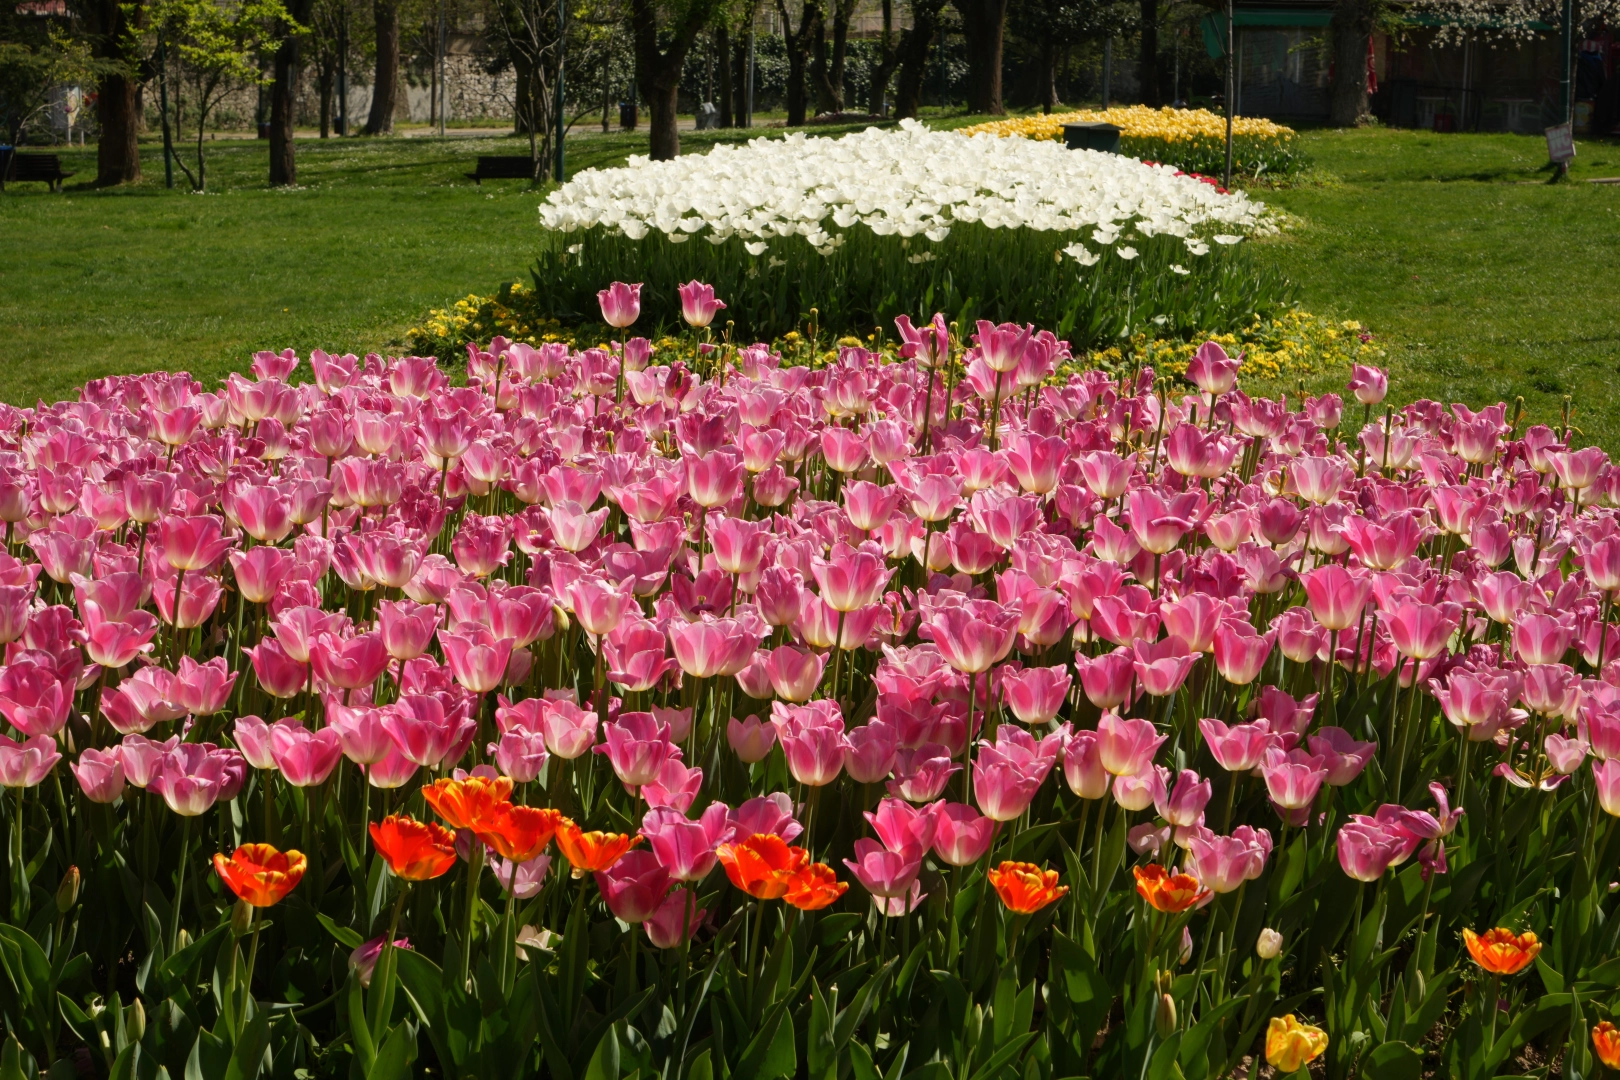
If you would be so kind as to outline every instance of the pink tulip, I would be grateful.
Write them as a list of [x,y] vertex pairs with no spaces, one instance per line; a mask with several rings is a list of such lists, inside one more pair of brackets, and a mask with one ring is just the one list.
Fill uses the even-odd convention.
[[877,601],[893,572],[884,568],[884,560],[868,551],[854,550],[841,544],[833,549],[830,560],[815,559],[810,566],[819,587],[822,600],[836,611],[846,613],[863,608]]
[[624,922],[635,924],[646,922],[657,912],[671,886],[671,876],[650,850],[628,851],[607,869],[594,874],[603,899],[614,916]]
[[1327,776],[1326,759],[1320,756],[1313,756],[1299,750],[1286,751],[1272,746],[1265,753],[1261,767],[1262,774],[1272,801],[1278,806],[1287,810],[1303,810],[1311,805]]
[[607,757],[620,781],[628,787],[637,788],[654,780],[666,759],[680,756],[680,751],[669,741],[669,727],[654,720],[651,713],[623,713],[617,722],[609,722],[603,726],[603,743],[595,747],[594,751]]
[[740,760],[746,764],[752,764],[767,758],[776,742],[777,730],[773,724],[762,722],[755,716],[749,716],[740,721],[734,717],[727,721],[727,743]]
[[1132,646],[1134,672],[1145,692],[1151,697],[1166,697],[1176,692],[1186,680],[1199,655],[1187,653],[1182,642],[1173,636],[1150,644],[1137,640]]
[[295,787],[311,787],[325,782],[342,758],[342,748],[338,732],[329,727],[312,732],[303,727],[302,722],[294,718],[286,718],[271,726],[269,731],[272,755],[276,766],[289,784]]
[[953,775],[962,770],[963,766],[955,762],[951,750],[940,743],[924,743],[919,747],[898,750],[893,771],[894,778],[886,785],[889,793],[915,803],[926,803],[938,798]]
[[1514,655],[1525,664],[1556,664],[1562,662],[1574,641],[1575,627],[1572,619],[1549,614],[1520,612],[1512,621]]
[[391,658],[402,661],[414,659],[426,652],[437,628],[440,616],[437,608],[408,600],[390,601],[385,600],[378,604],[378,629],[385,650]]
[[179,745],[179,736],[174,736],[162,742],[151,740],[137,734],[125,735],[118,747],[121,760],[124,766],[126,778],[131,785],[145,789],[160,770],[164,756]]
[[490,868],[499,886],[518,900],[527,900],[539,894],[553,860],[551,855],[544,854],[519,864],[498,856],[489,858]]
[[1383,401],[1388,389],[1388,378],[1385,372],[1375,367],[1355,364],[1347,387],[1362,405],[1376,405]]
[[1097,730],[1097,752],[1103,768],[1113,776],[1133,775],[1145,770],[1160,746],[1167,740],[1168,736],[1159,735],[1154,725],[1149,721],[1141,719],[1124,719],[1113,713],[1106,713],[1100,718]]
[[1302,575],[1300,580],[1306,591],[1311,611],[1319,624],[1330,631],[1344,631],[1356,626],[1371,595],[1372,581],[1366,574],[1357,575],[1332,562]]
[[581,756],[595,743],[598,723],[598,713],[583,710],[572,701],[548,701],[540,720],[548,751],[560,759],[572,760]]
[[1593,760],[1592,769],[1595,789],[1600,806],[1607,815],[1620,817],[1620,759]]
[[889,776],[894,766],[898,751],[898,735],[893,727],[881,721],[874,720],[849,731],[846,736],[844,768],[854,782],[865,784],[883,781]]
[[294,697],[305,689],[309,681],[310,667],[289,657],[282,645],[275,637],[266,637],[256,646],[242,650],[251,661],[259,687],[273,697],[284,699]]
[[646,837],[651,851],[674,881],[686,883],[702,881],[717,866],[716,848],[730,835],[729,808],[723,803],[710,803],[698,820],[687,819],[680,811],[664,808],[650,809],[643,818],[641,832]]
[[1047,723],[1055,718],[1066,700],[1072,679],[1065,666],[1031,668],[1013,672],[1003,670],[1001,685],[1006,705],[1021,722],[1032,725]]
[[603,319],[608,325],[618,329],[629,327],[639,318],[641,283],[632,285],[614,281],[609,288],[599,291],[598,299]]
[[328,685],[341,690],[357,690],[372,685],[381,674],[389,659],[380,634],[368,633],[345,639],[329,633],[323,633],[310,644],[309,658],[315,676]]
[[438,698],[424,695],[407,694],[386,709],[382,724],[398,752],[416,765],[432,769],[459,759],[476,730],[476,722],[471,718],[461,718],[446,712],[444,705]]
[[877,841],[862,837],[854,842],[855,860],[845,859],[844,863],[868,892],[877,897],[904,897],[915,883],[921,868],[922,858],[921,853],[903,854],[887,850]]
[[506,564],[511,555],[509,548],[511,536],[508,523],[500,517],[481,517],[476,514],[467,514],[451,546],[457,567],[463,572],[477,578],[485,578]]
[[90,748],[82,751],[77,762],[70,766],[86,798],[96,803],[109,804],[116,802],[125,790],[126,778],[119,747],[115,746],[106,751]]
[[564,593],[576,617],[585,631],[599,638],[613,631],[619,624],[634,598],[631,590],[613,585],[599,578],[582,577],[567,588]]
[[392,746],[386,756],[378,761],[364,766],[368,784],[372,787],[384,790],[396,790],[408,783],[415,775],[420,766],[396,748]]
[[1267,749],[1275,745],[1278,739],[1266,722],[1228,726],[1218,719],[1206,718],[1199,721],[1199,729],[1212,755],[1222,768],[1235,773],[1248,773],[1260,765]]
[[[709,326],[718,311],[725,309],[726,305],[715,299],[713,287],[694,280],[678,288],[683,318],[691,327],[700,328]],[[609,321],[610,325],[619,326],[620,324]],[[606,303],[604,302],[604,318],[606,311]]]
[[181,656],[170,696],[175,705],[196,716],[207,716],[223,711],[236,681],[237,673],[227,672],[225,657],[217,657],[203,664],[198,664],[188,656]]
[[54,739],[46,735],[36,735],[18,742],[0,734],[0,786],[11,788],[31,788],[42,782],[62,756],[58,750]]
[[1228,393],[1235,387],[1242,360],[1230,358],[1220,344],[1214,341],[1207,341],[1194,352],[1188,363],[1186,377],[1205,394],[1215,397]]
[[250,767],[261,770],[272,770],[276,768],[271,739],[271,727],[256,715],[243,715],[235,720],[232,729],[232,739]]
[[230,541],[223,538],[224,521],[217,516],[203,515],[194,517],[172,516],[162,519],[161,530],[163,559],[177,571],[203,571],[212,567],[222,559],[231,546]]
[[734,674],[744,668],[752,658],[758,638],[741,622],[734,619],[715,619],[710,615],[695,622],[676,621],[668,627],[669,640],[676,660],[684,672],[695,678],[709,678],[723,674]]
[[791,712],[776,712],[784,707],[777,702],[773,707],[778,738],[781,743],[789,771],[798,782],[813,787],[825,786],[835,780],[842,770],[847,744],[842,720],[834,716],[819,716],[807,707]]
[[70,682],[65,682],[50,668],[27,659],[19,659],[0,670],[0,711],[15,729],[28,736],[53,736],[65,726],[73,700],[74,685]]
[[1167,796],[1168,768],[1150,764],[1137,774],[1115,777],[1111,790],[1117,804],[1126,811],[1137,812],[1164,800]]
[[513,650],[511,641],[496,638],[491,631],[481,626],[464,626],[461,633],[448,633],[441,628],[437,635],[449,666],[457,682],[475,695],[487,693],[500,686]]
[[1208,780],[1201,780],[1195,772],[1184,768],[1178,775],[1173,788],[1155,805],[1159,816],[1173,826],[1188,827],[1202,824],[1204,810],[1212,795],[1212,783]]
[[172,811],[183,816],[196,817],[208,811],[219,798],[226,797],[236,779],[231,774],[232,758],[240,758],[232,752],[217,751],[208,744],[182,743],[164,755],[148,785],[151,790],[161,796]]
[[969,601],[961,605],[936,608],[926,623],[941,654],[954,669],[965,674],[982,673],[1006,657],[1011,650],[1019,619],[1019,612],[988,601]]
[[819,685],[826,665],[826,655],[792,645],[785,645],[766,653],[764,670],[774,692],[785,701],[797,703],[808,701]]
[[1585,759],[1588,747],[1584,741],[1578,738],[1568,738],[1556,733],[1545,736],[1544,748],[1549,764],[1560,774],[1569,775],[1574,773]]
[[1075,733],[1063,747],[1063,761],[1065,778],[1071,790],[1081,798],[1093,800],[1103,798],[1108,792],[1111,778],[1108,772],[1102,765],[1097,734],[1088,730]]
[[222,586],[217,578],[199,575],[188,575],[176,581],[180,594],[176,597],[176,585],[171,585],[168,580],[160,580],[154,590],[154,599],[163,622],[180,629],[191,629],[202,625],[217,608],[223,594]]
[[1396,862],[1404,845],[1404,840],[1382,828],[1352,820],[1341,827],[1337,836],[1336,848],[1339,862],[1346,875],[1363,882],[1378,881],[1392,863]]
[[1189,841],[1189,870],[1206,887],[1218,894],[1233,892],[1246,881],[1257,879],[1263,872],[1270,850],[1270,839],[1265,830],[1254,831],[1245,826],[1238,831],[1249,833],[1251,837],[1265,837],[1264,842],[1237,835],[1229,836],[1195,837]]
[[1237,686],[1249,685],[1258,677],[1271,651],[1276,632],[1270,631],[1263,635],[1257,633],[1249,622],[1230,619],[1222,621],[1215,634],[1213,652],[1217,670],[1226,681]]
[[1389,631],[1393,643],[1402,656],[1426,660],[1439,655],[1445,648],[1460,619],[1460,607],[1454,604],[1436,605],[1402,602],[1384,616],[1384,624]]
[[751,798],[731,811],[727,819],[732,836],[743,838],[759,833],[773,834],[790,843],[803,832],[803,827],[793,818],[793,801],[782,791],[768,795]]
[[1122,647],[1094,658],[1076,655],[1075,665],[1083,690],[1091,704],[1105,711],[1127,704],[1135,679],[1133,655],[1130,649]]
[[1356,741],[1345,729],[1333,726],[1324,726],[1308,737],[1310,754],[1323,758],[1327,773],[1324,781],[1328,786],[1341,787],[1353,782],[1362,772],[1377,750],[1377,743]]
[[967,804],[941,802],[933,807],[934,830],[933,851],[935,855],[949,865],[961,867],[975,864],[988,852],[997,830],[997,824],[989,818],[979,814]]
[[700,793],[703,777],[703,768],[688,768],[678,757],[672,756],[665,759],[653,780],[642,786],[640,794],[650,808],[670,808],[685,814]]
[[698,908],[695,894],[692,890],[676,888],[667,895],[655,912],[643,924],[649,940],[656,947],[662,949],[677,948],[688,942],[705,921],[708,914],[706,909]]

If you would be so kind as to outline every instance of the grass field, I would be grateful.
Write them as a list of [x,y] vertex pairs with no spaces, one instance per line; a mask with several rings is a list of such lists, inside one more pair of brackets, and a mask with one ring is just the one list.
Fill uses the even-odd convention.
[[[158,368],[186,369],[210,382],[263,348],[388,350],[426,308],[527,275],[539,195],[510,180],[475,187],[463,177],[476,153],[523,153],[527,143],[491,135],[487,138],[300,141],[299,190],[266,190],[264,143],[224,139],[210,146],[211,191],[203,196],[163,189],[159,150],[148,145],[143,186],[103,192],[70,182],[64,195],[47,195],[40,184],[11,188],[0,200],[0,227],[9,242],[0,266],[0,399],[22,404],[68,395],[88,377]],[[1584,180],[1620,175],[1620,143],[1581,142],[1571,184],[1547,185],[1542,140],[1522,136],[1442,135],[1373,129],[1302,133],[1314,166],[1299,183],[1254,193],[1291,213],[1292,227],[1262,250],[1299,282],[1306,308],[1367,322],[1390,351],[1397,393],[1479,405],[1523,394],[1534,416],[1556,418],[1566,393],[1575,399],[1578,427],[1613,451],[1620,447],[1620,187]],[[613,163],[645,148],[645,137],[593,134],[569,141],[571,168]],[[685,150],[770,132],[683,133]],[[63,154],[81,178],[94,173],[93,149]],[[955,116],[940,121],[955,126],[976,118]]]

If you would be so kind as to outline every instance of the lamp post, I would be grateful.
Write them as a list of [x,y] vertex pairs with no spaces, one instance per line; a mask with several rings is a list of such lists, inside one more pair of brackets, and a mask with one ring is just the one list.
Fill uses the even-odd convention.
[[1234,0],[1226,0],[1226,34],[1225,111],[1226,115],[1225,138],[1225,162],[1223,186],[1230,191],[1232,183],[1233,155],[1233,116],[1235,92],[1234,49]]
[[555,116],[556,141],[555,146],[555,179],[560,184],[566,181],[564,81],[566,45],[566,13],[565,0],[557,0],[558,51]]

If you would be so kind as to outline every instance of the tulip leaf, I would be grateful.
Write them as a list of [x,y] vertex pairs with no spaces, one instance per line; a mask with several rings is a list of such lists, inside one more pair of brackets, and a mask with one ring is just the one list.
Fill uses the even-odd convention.
[[851,1070],[854,1080],[883,1080],[882,1075],[878,1071],[870,1051],[858,1040],[853,1040],[849,1046],[849,1055]]
[[998,1075],[1003,1067],[1009,1064],[1021,1054],[1039,1035],[1035,1032],[1030,1032],[1015,1039],[995,1052],[981,1067],[972,1073],[971,1080],[987,1080]]
[[263,1067],[270,1036],[268,1012],[257,1011],[246,1022],[239,1033],[222,1080],[256,1080]]
[[860,923],[863,916],[857,913],[842,912],[823,917],[816,929],[819,942],[823,947],[830,947],[845,940]]
[[375,1059],[376,1051],[366,1013],[364,996],[357,973],[350,972],[345,991],[348,1027],[352,1049],[363,1074],[368,1072]]
[[810,982],[811,1002],[806,1043],[807,1066],[811,1080],[816,1080],[835,1075],[837,1060],[837,1050],[832,1038],[832,1017],[835,1010],[837,994],[836,985],[832,989],[832,1005],[822,992],[819,983],[813,977]]
[[685,1075],[686,1080],[713,1080],[714,1074],[710,1050],[705,1048],[694,1058]]
[[412,1074],[411,1066],[415,1059],[417,1051],[415,1032],[410,1020],[403,1020],[389,1031],[370,1069],[366,1075],[366,1080],[409,1080]]
[[28,1080],[34,1068],[32,1056],[23,1048],[16,1038],[14,1033],[6,1033],[4,1044],[0,1049],[0,1080]]
[[1412,1047],[1401,1041],[1387,1041],[1376,1047],[1362,1059],[1358,1075],[1364,1080],[1420,1080],[1423,1072],[1422,1058]]
[[319,922],[336,941],[345,948],[352,950],[360,948],[364,944],[364,940],[359,933],[350,928],[339,925],[324,913],[316,912],[316,916]]

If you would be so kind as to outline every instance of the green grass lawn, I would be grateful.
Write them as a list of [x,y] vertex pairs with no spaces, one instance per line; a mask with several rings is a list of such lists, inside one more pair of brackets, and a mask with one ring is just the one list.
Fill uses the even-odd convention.
[[[159,368],[186,369],[207,381],[245,365],[253,349],[281,347],[387,351],[402,346],[404,332],[427,308],[525,276],[536,241],[538,194],[511,180],[475,186],[463,178],[478,153],[522,153],[527,142],[492,134],[488,138],[300,141],[299,190],[266,189],[266,146],[250,139],[210,143],[210,192],[165,191],[158,147],[146,143],[144,185],[104,192],[71,182],[62,196],[25,184],[0,195],[0,228],[8,242],[0,267],[0,399],[23,404],[69,396],[86,378]],[[1366,322],[1389,348],[1397,395],[1479,405],[1523,394],[1534,416],[1556,418],[1565,394],[1574,396],[1579,427],[1611,449],[1620,449],[1620,185],[1585,184],[1588,177],[1620,176],[1620,144],[1583,141],[1570,184],[1547,185],[1542,139],[1516,136],[1443,135],[1372,129],[1302,133],[1314,166],[1300,183],[1254,193],[1291,214],[1292,228],[1259,248],[1298,281],[1306,308]],[[645,136],[591,133],[569,140],[570,168],[616,163],[645,148]],[[686,151],[774,132],[682,133]],[[94,173],[94,148],[62,155],[81,180]],[[956,127],[975,118],[952,116],[935,120]]]
[[1532,417],[1556,420],[1566,394],[1573,398],[1578,428],[1613,451],[1620,446],[1620,186],[1584,183],[1586,176],[1620,176],[1620,144],[1583,141],[1570,183],[1546,184],[1544,141],[1538,137],[1499,135],[1434,135],[1411,131],[1308,132],[1304,136],[1322,182],[1255,194],[1296,216],[1295,228],[1263,246],[1301,286],[1301,303],[1312,311],[1358,319],[1370,325],[1389,350],[1396,393],[1404,399],[1425,397],[1477,406],[1522,395]]

